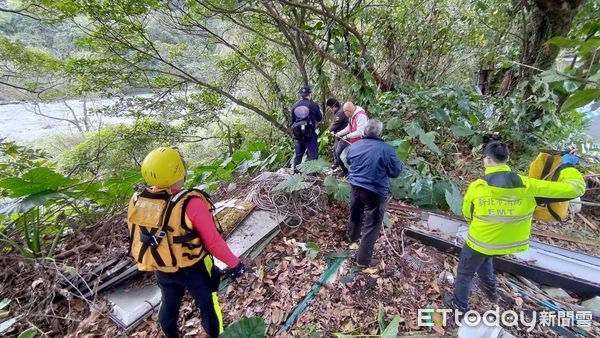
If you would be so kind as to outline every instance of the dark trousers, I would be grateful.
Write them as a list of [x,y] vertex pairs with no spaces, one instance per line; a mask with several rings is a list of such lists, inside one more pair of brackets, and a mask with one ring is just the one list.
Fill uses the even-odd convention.
[[333,166],[335,169],[338,165],[341,168],[343,173],[347,176],[348,174],[348,170],[341,159],[341,155],[345,148],[346,149],[349,145],[349,143],[336,137],[335,139],[334,148],[334,161]]
[[302,162],[302,158],[305,152],[309,153],[308,154],[308,160],[316,160],[318,157],[318,141],[317,136],[315,133],[314,136],[302,139],[296,139],[295,155],[294,162],[294,167],[298,166]]
[[496,289],[496,280],[493,271],[493,256],[484,255],[472,249],[466,244],[462,248],[457,271],[457,277],[455,283],[454,296],[456,304],[464,310],[468,309],[468,303],[471,290],[473,277],[476,272],[477,274],[487,292],[493,293]]
[[210,337],[217,337],[223,330],[222,316],[217,296],[219,276],[216,270],[213,266],[211,257],[207,256],[207,258],[190,267],[183,268],[174,273],[158,272],[155,273],[158,285],[161,289],[162,301],[159,312],[159,323],[167,338],[179,338],[179,331],[177,323],[181,304],[186,289],[190,292],[201,315],[203,327]]
[[365,265],[370,264],[373,252],[374,245],[379,236],[381,226],[385,210],[385,197],[369,190],[356,186],[352,185],[350,204],[350,217],[348,225],[348,236],[351,241],[356,241],[360,238],[360,245],[356,259],[358,264]]

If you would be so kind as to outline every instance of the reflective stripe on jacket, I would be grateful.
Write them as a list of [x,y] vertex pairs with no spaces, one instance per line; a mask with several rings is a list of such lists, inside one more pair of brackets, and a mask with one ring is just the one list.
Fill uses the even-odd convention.
[[513,173],[508,165],[501,165],[485,168],[485,176],[471,183],[464,197],[462,211],[466,219],[470,223],[467,240],[467,245],[474,250],[487,255],[504,255],[527,250],[531,231],[531,224],[533,213],[536,207],[536,197],[559,198],[577,198],[585,193],[585,183],[581,174],[574,168],[563,169],[557,182],[548,181],[535,179]]

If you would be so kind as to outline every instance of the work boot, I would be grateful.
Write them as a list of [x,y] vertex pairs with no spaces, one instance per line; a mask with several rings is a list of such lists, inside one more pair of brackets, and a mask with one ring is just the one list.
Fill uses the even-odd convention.
[[451,292],[445,292],[442,297],[442,301],[445,308],[454,310],[458,310],[462,312],[463,314],[467,312],[468,312],[469,308],[463,308],[459,305],[457,304],[453,293]]
[[355,239],[352,239],[348,233],[347,231],[345,234],[345,240],[348,244],[357,243],[360,239],[360,237]]
[[361,264],[357,262],[356,263],[357,266],[363,269],[369,268],[373,268],[378,266],[380,262],[380,260],[373,258],[372,257],[369,263],[365,265],[366,264]]
[[489,301],[493,303],[497,303],[499,300],[499,295],[496,287],[491,287],[483,282],[480,278],[477,278],[477,279],[476,283],[478,287],[484,294],[488,300]]

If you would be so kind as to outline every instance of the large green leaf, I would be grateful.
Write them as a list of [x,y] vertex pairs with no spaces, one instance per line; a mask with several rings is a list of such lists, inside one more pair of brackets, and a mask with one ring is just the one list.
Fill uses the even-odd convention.
[[419,176],[418,172],[413,169],[409,167],[405,167],[405,168],[400,176],[396,178],[392,178],[390,181],[390,191],[392,195],[395,199],[404,199],[408,198],[412,195],[413,187],[413,183],[417,180]]
[[600,98],[600,88],[588,88],[590,89],[585,89],[578,91],[573,94],[565,101],[561,107],[561,112],[570,111],[574,109],[585,105],[599,98]]
[[451,121],[450,118],[448,111],[444,109],[440,108],[436,108],[433,112],[434,117],[440,122],[443,123],[448,123]]
[[425,133],[424,132],[423,129],[415,122],[411,122],[411,123],[405,126],[404,129],[409,136],[409,137],[413,138]]
[[452,183],[448,180],[441,180],[437,179],[433,181],[433,200],[434,204],[433,207],[440,209],[447,210],[448,206],[446,202],[446,191],[452,189]]
[[378,314],[377,318],[379,327],[380,328],[380,332],[383,332],[385,329],[384,312],[384,308],[382,303],[379,303],[378,308]]
[[441,156],[441,151],[434,142],[433,133],[425,133],[423,129],[419,125],[419,124],[415,122],[411,122],[411,123],[407,125],[404,129],[411,138],[418,137],[420,142],[425,145],[437,154]]
[[36,337],[38,333],[37,329],[32,327],[24,331],[19,334],[18,338],[32,338]]
[[404,320],[398,315],[394,317],[390,323],[382,333],[381,333],[380,337],[383,338],[396,338],[398,334],[400,323]]
[[269,150],[269,146],[264,141],[260,141],[258,142],[253,143],[249,145],[248,144],[247,150],[252,152],[261,151],[265,151]]
[[341,181],[332,176],[329,176],[324,179],[325,192],[331,196],[338,201],[349,201],[350,199],[351,188],[349,182]]
[[76,183],[77,181],[66,177],[63,175],[55,172],[48,168],[43,167],[33,169],[24,174],[21,178],[11,177],[0,180],[0,187],[11,191],[11,197],[19,197],[38,193],[51,190],[55,190]]
[[404,124],[404,122],[401,118],[397,117],[391,117],[386,124],[386,130],[397,130],[401,128]]
[[331,165],[331,163],[324,159],[319,159],[315,160],[305,161],[298,166],[298,168],[301,172],[305,174],[322,173],[329,169]]
[[418,206],[426,208],[435,208],[437,204],[434,198],[433,184],[433,180],[428,177],[424,177],[426,178],[421,178],[415,181],[413,185],[413,192],[411,196],[409,196]]
[[251,317],[239,320],[229,325],[219,337],[222,338],[263,338],[267,336],[265,334],[266,330],[266,325],[263,318],[257,317]]
[[426,133],[422,133],[424,134],[419,135],[419,139],[421,143],[422,143],[428,147],[434,152],[438,155],[443,155],[438,147],[434,142],[434,138],[433,138],[432,134]]
[[474,131],[462,125],[455,124],[451,126],[450,129],[454,135],[461,137],[464,137],[469,136],[474,134]]
[[239,150],[234,152],[233,152],[232,156],[231,156],[234,162],[238,163],[244,160],[249,160],[253,158],[252,152],[243,150]]
[[400,139],[401,140],[396,140],[388,143],[396,148],[396,153],[400,160],[404,161],[408,158],[410,151],[411,145],[409,141],[408,140]]
[[483,142],[483,137],[479,135],[474,135],[470,138],[469,143],[470,145],[474,147],[476,147],[482,144]]
[[44,191],[44,192],[37,193],[32,195],[20,197],[6,203],[0,205],[0,214],[5,214],[9,215],[15,213],[23,213],[28,211],[35,207],[41,206],[48,201],[60,198],[66,198],[67,196],[63,194],[55,192]]
[[458,215],[462,215],[462,207],[463,199],[461,194],[460,191],[456,185],[452,185],[451,189],[447,189],[445,192],[445,196],[446,202],[450,208],[450,209],[454,214]]
[[592,53],[597,50],[600,46],[600,37],[591,37],[591,38],[586,40],[586,41],[581,42],[577,51],[577,54],[582,56],[588,54]]
[[572,48],[577,46],[581,44],[580,40],[569,39],[564,37],[558,36],[557,36],[550,39],[545,43],[550,44],[552,44],[562,48]]
[[390,192],[392,195],[394,199],[403,199],[408,197],[408,193],[403,181],[401,178],[394,178],[390,180]]
[[295,174],[286,180],[283,181],[274,187],[274,191],[283,191],[287,193],[291,193],[297,191],[309,188],[312,184],[304,181],[303,175],[299,174]]

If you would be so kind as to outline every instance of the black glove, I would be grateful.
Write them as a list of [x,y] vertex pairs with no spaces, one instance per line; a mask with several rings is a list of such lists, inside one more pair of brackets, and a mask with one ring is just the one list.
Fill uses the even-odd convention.
[[230,268],[230,272],[231,280],[233,281],[237,278],[244,274],[245,270],[245,267],[243,263],[239,261],[238,265],[231,269]]

